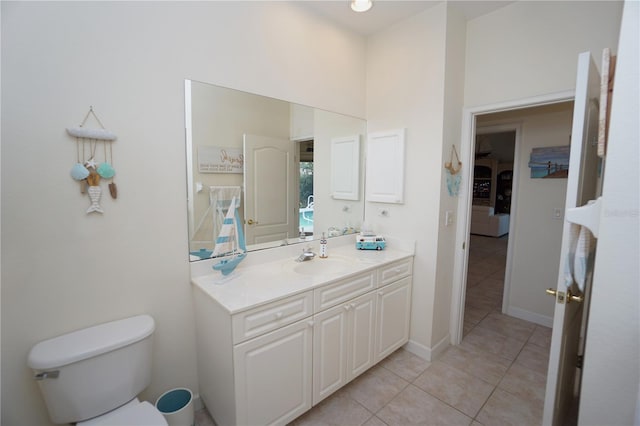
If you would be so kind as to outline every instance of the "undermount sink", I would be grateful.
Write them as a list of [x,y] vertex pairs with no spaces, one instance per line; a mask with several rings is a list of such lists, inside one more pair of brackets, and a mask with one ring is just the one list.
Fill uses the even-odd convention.
[[292,270],[297,273],[305,275],[318,275],[339,273],[345,271],[350,267],[351,263],[348,258],[336,257],[321,258],[317,257],[312,260],[295,263]]

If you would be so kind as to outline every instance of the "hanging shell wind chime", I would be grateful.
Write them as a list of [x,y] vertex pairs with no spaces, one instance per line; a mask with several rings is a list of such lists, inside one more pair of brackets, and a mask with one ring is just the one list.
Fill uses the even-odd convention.
[[[91,107],[79,127],[67,128],[67,133],[76,139],[77,162],[72,167],[70,173],[73,179],[80,182],[82,193],[88,192],[91,204],[85,213],[104,213],[99,203],[102,195],[100,184],[100,179],[112,179],[108,186],[112,199],[117,199],[117,188],[114,181],[115,171],[113,164],[112,142],[116,140],[116,135],[106,130]],[[102,128],[99,129],[91,129],[83,127],[91,114]],[[99,144],[103,144],[104,161],[99,164],[96,163],[96,151]],[[107,158],[107,144],[109,148],[109,158]]]

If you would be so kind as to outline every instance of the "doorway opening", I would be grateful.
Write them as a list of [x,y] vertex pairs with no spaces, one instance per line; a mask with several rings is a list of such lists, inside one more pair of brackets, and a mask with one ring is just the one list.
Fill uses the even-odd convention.
[[[497,310],[505,312],[510,297],[511,273],[511,261],[513,249],[513,239],[517,235],[516,226],[518,215],[518,193],[517,189],[518,175],[527,172],[527,161],[521,159],[525,152],[520,154],[522,142],[523,114],[541,107],[573,102],[574,92],[561,92],[548,95],[516,101],[465,109],[463,113],[463,122],[460,157],[463,164],[475,165],[477,152],[480,158],[486,149],[475,139],[483,133],[498,133],[516,130],[513,167],[511,176],[512,188],[510,198],[505,197],[508,184],[501,187],[502,199],[497,207],[504,211],[508,205],[509,215],[506,250],[507,250],[502,301]],[[460,345],[464,334],[464,322],[466,289],[469,261],[469,252],[473,203],[474,167],[462,167],[462,180],[463,184],[457,210],[456,247],[452,295],[450,341],[454,345]],[[526,318],[521,315],[514,316],[541,324],[549,319],[540,317]],[[494,203],[499,200],[496,175],[496,199]],[[523,172],[519,171],[519,164],[523,164]],[[489,204],[492,196],[489,192]]]
[[517,134],[519,130],[518,125],[483,126],[476,129],[473,170],[471,223],[470,227],[468,265],[466,285],[464,313],[463,336],[467,335],[470,331],[492,312],[502,312],[504,301],[504,293],[509,237],[510,214],[513,195],[514,160]]
[[299,236],[305,238],[313,235],[314,229],[314,139],[298,142],[299,174],[299,203],[298,226]]

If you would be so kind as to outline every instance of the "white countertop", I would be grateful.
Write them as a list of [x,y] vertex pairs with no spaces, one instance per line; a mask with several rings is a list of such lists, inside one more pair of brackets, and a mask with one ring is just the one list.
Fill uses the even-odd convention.
[[[293,269],[302,265],[294,260],[305,245],[297,245],[268,250],[269,253],[253,252],[248,253],[247,258],[229,275],[225,277],[210,267],[216,262],[212,260],[201,261],[192,266],[192,284],[196,286],[230,313],[234,314],[257,306],[299,293],[379,267],[414,255],[414,243],[391,240],[387,239],[387,246],[383,251],[365,250],[356,250],[354,235],[329,239],[328,259],[316,257],[312,260],[301,263],[318,262],[327,262],[328,267],[339,260],[345,263],[338,271],[308,275],[297,272]],[[314,252],[318,253],[318,241],[311,244]],[[246,261],[253,257],[252,262]]]

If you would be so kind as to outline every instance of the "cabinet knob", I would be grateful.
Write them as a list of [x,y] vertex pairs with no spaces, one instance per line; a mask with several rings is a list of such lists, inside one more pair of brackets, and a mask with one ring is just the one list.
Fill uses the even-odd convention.
[[313,327],[314,325],[314,321],[308,321],[308,323],[307,323],[309,327]]
[[383,293],[385,292],[381,291],[377,293],[379,296],[383,296],[385,294]]
[[356,305],[357,304],[353,303],[350,305],[350,308],[355,309]]
[[275,314],[276,318],[277,319],[281,319],[283,315],[283,313],[281,312],[279,312]]
[[345,305],[344,308],[345,311],[348,311],[350,309],[350,305]]

